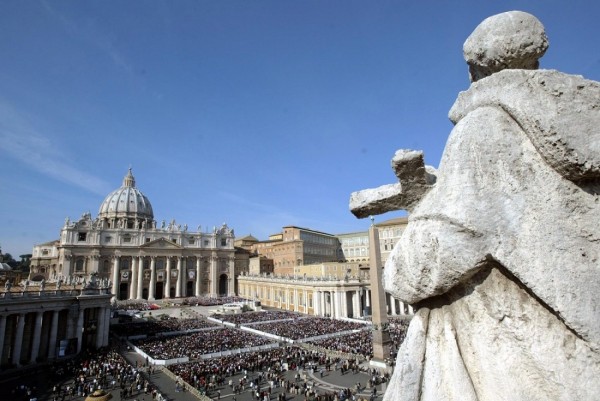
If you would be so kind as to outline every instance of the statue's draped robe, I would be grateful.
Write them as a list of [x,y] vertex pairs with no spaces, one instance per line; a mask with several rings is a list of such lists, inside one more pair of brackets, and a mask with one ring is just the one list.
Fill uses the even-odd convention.
[[600,230],[598,225],[600,218],[600,84],[554,71],[505,70],[477,82],[460,95],[449,115],[456,125],[448,141],[438,172],[438,183],[421,201],[410,216],[408,227],[386,263],[384,285],[394,296],[419,306],[399,353],[395,371],[383,401],[498,400],[600,400]]

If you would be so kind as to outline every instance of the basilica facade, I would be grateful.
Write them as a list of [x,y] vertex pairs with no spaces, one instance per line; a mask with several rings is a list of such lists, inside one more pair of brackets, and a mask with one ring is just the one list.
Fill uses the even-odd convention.
[[61,230],[59,240],[33,246],[30,279],[61,282],[82,281],[93,275],[98,279],[108,283],[114,298],[120,300],[135,299],[156,300],[176,297],[234,295],[235,254],[233,230],[225,224],[202,233],[200,225],[195,231],[174,221],[157,223],[150,201],[135,185],[135,179],[130,168],[124,178],[121,187],[111,192],[100,205],[97,217],[93,218],[89,211],[73,222],[67,218]]

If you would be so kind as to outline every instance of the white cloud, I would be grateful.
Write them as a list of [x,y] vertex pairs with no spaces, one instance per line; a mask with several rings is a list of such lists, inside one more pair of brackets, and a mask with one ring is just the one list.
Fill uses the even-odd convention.
[[68,150],[60,149],[50,138],[37,131],[27,116],[10,105],[7,101],[0,99],[0,149],[4,155],[10,156],[24,163],[34,170],[55,179],[84,189],[103,196],[110,191],[111,186],[103,180],[82,171],[77,167],[68,164],[67,160]]

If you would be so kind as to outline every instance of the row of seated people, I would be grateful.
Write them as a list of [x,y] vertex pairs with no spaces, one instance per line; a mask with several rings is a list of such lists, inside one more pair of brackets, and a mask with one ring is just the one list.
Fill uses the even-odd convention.
[[181,319],[169,317],[164,319],[135,322],[131,322],[111,325],[111,332],[120,337],[124,336],[127,337],[141,335],[146,335],[149,337],[155,336],[161,333],[184,331],[219,327],[218,325],[203,318]]
[[212,306],[223,305],[229,303],[243,302],[247,300],[246,299],[235,296],[216,297],[203,296],[191,297],[186,298],[182,301],[182,305],[193,306]]
[[338,333],[344,331],[365,329],[365,324],[317,317],[306,317],[304,318],[298,318],[290,321],[263,323],[251,326],[252,328],[260,331],[295,340],[314,337],[324,335]]
[[240,330],[225,328],[220,329],[204,331],[191,334],[135,340],[131,343],[139,348],[153,359],[164,360],[186,357],[194,359],[200,358],[202,355],[243,348],[247,348],[266,345],[274,342],[273,340]]
[[270,310],[268,311],[250,312],[239,314],[215,314],[211,316],[216,319],[235,324],[240,325],[258,322],[263,322],[286,319],[293,319],[303,316],[300,314],[295,312]]
[[[373,349],[372,345],[373,337],[371,330],[363,330],[358,332],[345,335],[307,342],[310,344],[330,350],[335,351],[362,356],[370,359],[373,355]],[[404,340],[406,333],[407,325],[389,326],[388,330],[392,343],[392,349],[397,350]]]

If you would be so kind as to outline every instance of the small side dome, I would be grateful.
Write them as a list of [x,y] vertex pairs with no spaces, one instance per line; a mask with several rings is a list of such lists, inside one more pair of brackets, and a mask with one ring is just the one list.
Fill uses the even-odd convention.
[[153,210],[149,200],[144,194],[135,187],[135,179],[130,168],[127,175],[124,177],[122,186],[108,195],[101,204],[99,210],[98,218],[102,219],[119,218],[127,218],[145,220],[154,220]]

